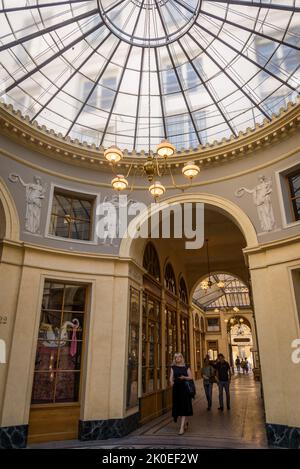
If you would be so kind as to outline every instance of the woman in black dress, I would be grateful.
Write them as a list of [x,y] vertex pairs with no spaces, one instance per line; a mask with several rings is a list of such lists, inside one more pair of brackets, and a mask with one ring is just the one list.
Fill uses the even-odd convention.
[[186,365],[182,353],[175,353],[170,375],[170,383],[172,387],[173,397],[172,416],[175,422],[177,422],[177,418],[181,416],[181,421],[179,433],[181,436],[187,428],[188,424],[186,417],[193,415],[192,400],[187,391],[185,384],[185,380],[189,380],[193,379],[192,374],[190,368]]

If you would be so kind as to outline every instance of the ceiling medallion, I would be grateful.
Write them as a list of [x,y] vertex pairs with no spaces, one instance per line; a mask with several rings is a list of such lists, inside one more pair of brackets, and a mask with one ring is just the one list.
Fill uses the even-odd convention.
[[189,3],[179,0],[175,2],[168,0],[131,0],[129,5],[125,0],[109,6],[105,0],[97,0],[100,17],[110,31],[121,40],[137,47],[150,47],[152,48],[165,46],[179,39],[188,32],[198,18],[201,4],[201,0],[191,0]]

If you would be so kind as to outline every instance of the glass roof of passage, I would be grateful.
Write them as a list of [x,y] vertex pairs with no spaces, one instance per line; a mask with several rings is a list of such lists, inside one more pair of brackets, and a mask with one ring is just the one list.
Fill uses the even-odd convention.
[[300,0],[219,0],[0,0],[0,94],[2,99],[38,123],[72,138],[106,147],[115,144],[124,149],[138,151],[152,149],[164,138],[168,138],[178,149],[194,148],[230,136],[271,118],[272,114],[296,98],[300,88]]

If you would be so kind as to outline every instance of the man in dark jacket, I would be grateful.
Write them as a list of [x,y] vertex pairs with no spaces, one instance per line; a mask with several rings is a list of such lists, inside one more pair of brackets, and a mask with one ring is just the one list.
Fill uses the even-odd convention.
[[219,410],[223,411],[224,407],[223,398],[223,390],[225,388],[227,409],[230,410],[230,393],[229,389],[231,378],[231,374],[230,367],[229,363],[225,361],[224,355],[220,353],[218,356],[218,362],[216,365],[216,375],[218,383],[219,389]]

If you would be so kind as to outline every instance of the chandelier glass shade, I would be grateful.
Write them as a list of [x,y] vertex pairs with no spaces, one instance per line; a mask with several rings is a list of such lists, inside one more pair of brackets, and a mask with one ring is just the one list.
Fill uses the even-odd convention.
[[185,177],[190,179],[191,180],[195,177],[200,173],[200,168],[195,163],[190,161],[191,162],[186,163],[183,168],[182,171],[182,173]]
[[111,182],[112,186],[115,190],[120,191],[127,189],[128,185],[128,182],[126,178],[122,175],[117,175]]
[[169,142],[167,140],[163,140],[157,147],[156,151],[159,156],[165,158],[165,159],[170,157],[174,155],[176,153],[176,149],[174,145],[173,145]]
[[105,159],[110,163],[115,164],[119,162],[123,157],[123,152],[116,146],[112,146],[105,150],[104,155]]
[[[166,190],[164,186],[158,181],[152,183],[156,176],[160,177],[166,173],[166,164],[164,166],[162,172],[158,167],[158,163],[157,156],[163,157],[166,162],[167,158],[173,156],[176,152],[176,148],[165,139],[157,148],[157,153],[151,156],[150,151],[146,161],[143,165],[143,175],[147,177],[149,182],[153,184],[149,187],[150,194],[156,199],[165,194]],[[113,166],[119,163],[123,157],[123,152],[115,145],[107,149],[104,153],[105,159]],[[193,162],[187,162],[182,170],[182,174],[191,181],[200,173],[200,168]],[[127,177],[130,172],[130,168],[127,176],[119,175],[113,179],[111,183],[113,188],[118,191],[127,189],[128,185]],[[174,187],[176,187],[173,176],[171,174]],[[185,185],[189,188],[189,183]],[[184,186],[180,187],[184,189]],[[208,285],[209,288],[212,285]]]
[[156,181],[149,187],[149,191],[150,193],[155,199],[162,196],[166,191],[165,187],[158,181]]

